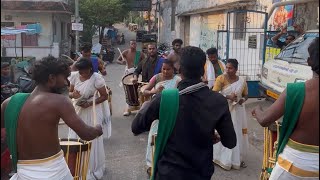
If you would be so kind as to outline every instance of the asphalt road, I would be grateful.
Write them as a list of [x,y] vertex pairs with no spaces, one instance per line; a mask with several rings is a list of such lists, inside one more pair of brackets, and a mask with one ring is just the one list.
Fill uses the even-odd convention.
[[[105,79],[108,87],[110,87],[113,93],[112,100],[113,111],[112,120],[112,134],[111,138],[104,141],[106,157],[106,171],[103,180],[147,180],[148,178],[146,171],[145,158],[147,139],[147,133],[137,136],[133,136],[131,129],[131,123],[134,117],[134,114],[128,117],[122,116],[125,106],[125,97],[123,89],[119,85],[125,67],[114,63],[106,65],[108,74]],[[271,103],[265,100],[249,99],[246,103],[246,107],[248,118],[248,132],[250,145],[246,161],[247,167],[239,170],[226,171],[217,166],[215,168],[215,172],[212,179],[217,180],[258,180],[261,170],[263,154],[263,129],[256,121],[251,118],[250,112],[255,106],[259,104],[263,107],[268,107]],[[118,25],[119,30],[125,34],[126,44],[117,47],[123,50],[129,47],[128,41],[131,39],[135,39],[135,33],[129,31],[121,25]],[[66,125],[60,125],[59,130],[59,136],[62,138],[67,136],[68,128]],[[120,52],[116,51],[116,56],[117,58]],[[138,43],[138,49],[142,45]]]

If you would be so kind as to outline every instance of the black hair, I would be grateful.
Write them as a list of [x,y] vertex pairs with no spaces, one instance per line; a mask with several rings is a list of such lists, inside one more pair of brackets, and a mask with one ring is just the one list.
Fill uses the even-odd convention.
[[292,37],[294,41],[296,38],[294,35],[290,34],[286,37]]
[[71,51],[70,52],[70,58],[73,59],[75,58],[77,54],[75,52]]
[[157,45],[153,43],[149,43],[148,46],[151,45],[151,46],[155,46],[156,50],[157,49]]
[[228,58],[227,63],[233,64],[232,65],[236,70],[238,70],[238,64],[239,64],[237,60],[235,59],[229,59]]
[[86,52],[88,52],[92,50],[92,44],[87,42],[83,43],[83,44],[81,48],[81,51]]
[[218,55],[218,50],[215,48],[210,48],[206,51],[207,55],[215,55],[213,54]]
[[173,68],[174,68],[174,62],[167,59],[164,59],[163,64],[166,64]]
[[1,69],[5,68],[10,67],[10,63],[8,62],[1,62]]
[[87,58],[82,57],[75,63],[75,68],[76,66],[77,70],[83,70],[92,69],[93,67],[91,60]]
[[185,78],[188,79],[200,79],[202,75],[203,77],[204,71],[204,66],[206,62],[206,55],[203,50],[199,49],[201,48],[191,46],[187,46],[187,47],[182,48],[181,53],[180,67],[180,71]]
[[310,58],[310,65],[313,71],[319,75],[319,37],[315,38],[309,46],[308,49],[309,54]]
[[174,39],[172,42],[172,44],[173,46],[178,43],[178,44],[182,45],[183,43],[184,42],[180,39]]
[[69,66],[64,59],[58,59],[52,56],[47,56],[49,57],[44,57],[44,58],[40,60],[35,62],[32,68],[31,73],[32,78],[36,83],[37,84],[44,84],[48,82],[49,76],[50,75],[57,75],[61,74],[62,75],[68,76],[70,75],[70,71]]

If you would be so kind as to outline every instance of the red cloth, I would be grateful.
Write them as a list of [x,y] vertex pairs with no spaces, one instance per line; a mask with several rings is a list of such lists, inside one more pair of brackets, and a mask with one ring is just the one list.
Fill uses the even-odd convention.
[[10,153],[8,147],[1,155],[1,171],[4,171],[8,173],[8,175],[11,171],[11,166]]

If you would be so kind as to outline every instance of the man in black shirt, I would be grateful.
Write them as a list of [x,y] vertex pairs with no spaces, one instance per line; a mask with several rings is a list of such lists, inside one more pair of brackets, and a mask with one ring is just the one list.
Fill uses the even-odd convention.
[[[197,180],[210,180],[214,171],[214,167],[212,162],[213,156],[213,148],[215,129],[219,133],[222,144],[226,147],[231,149],[236,146],[236,136],[231,118],[227,101],[225,97],[218,93],[210,90],[206,85],[192,93],[180,95],[179,99],[179,108],[175,126],[172,133],[169,138],[163,153],[159,158],[157,165],[155,177],[156,180],[184,180],[188,179]],[[188,46],[182,49],[181,58],[181,65],[180,67],[182,79],[178,86],[179,91],[201,82],[201,78],[204,73],[204,65],[206,61],[206,55],[200,48]],[[132,132],[137,135],[149,130],[151,125],[154,120],[159,119],[159,111],[161,99],[161,95],[156,95],[147,107],[139,111],[132,123]]]
[[134,74],[133,83],[136,83],[138,79],[139,74],[142,74],[142,82],[149,82],[150,79],[155,75],[161,72],[161,68],[155,68],[161,64],[161,65],[162,67],[162,63],[161,63],[162,59],[158,56],[157,55],[157,49],[155,44],[149,44],[148,47],[148,54],[147,58],[141,61],[136,69],[135,68]]

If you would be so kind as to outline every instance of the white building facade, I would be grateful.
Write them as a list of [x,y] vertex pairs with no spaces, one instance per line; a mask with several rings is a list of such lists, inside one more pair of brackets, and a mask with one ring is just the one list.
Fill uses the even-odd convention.
[[23,48],[23,53],[24,57],[30,56],[39,59],[49,55],[56,57],[58,57],[62,54],[69,54],[71,43],[69,35],[71,32],[71,12],[65,0],[58,1],[60,0],[33,1],[29,0],[15,1],[1,0],[1,27],[6,27],[25,28],[31,24],[37,24],[39,29],[36,34],[30,35],[18,35],[15,37],[7,37],[5,36],[1,38],[1,46],[2,48],[1,55],[9,57],[21,57],[22,53],[22,46]]

